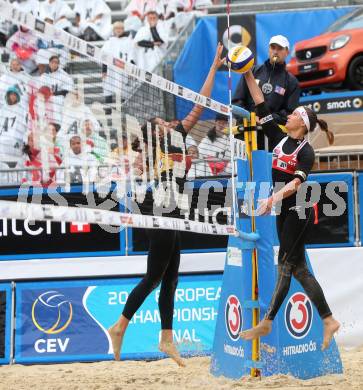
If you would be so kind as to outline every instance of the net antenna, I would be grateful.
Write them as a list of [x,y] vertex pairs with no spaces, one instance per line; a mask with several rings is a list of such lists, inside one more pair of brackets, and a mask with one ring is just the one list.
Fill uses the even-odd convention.
[[[25,204],[0,203],[0,207],[5,216],[25,217],[25,212],[37,219],[53,219],[68,218],[75,222],[89,222],[114,224],[120,226],[174,229],[204,233],[229,235],[235,233],[236,202],[234,177],[235,173],[234,158],[235,144],[231,130],[232,116],[230,107],[120,59],[89,43],[13,7],[10,3],[0,0],[0,18],[27,28],[29,41],[35,42],[34,55],[28,59],[35,73],[39,73],[36,79],[33,109],[36,115],[35,132],[40,152],[37,166],[32,163],[26,172],[26,184],[43,186],[47,183],[67,191],[75,184],[82,184],[84,192],[92,193],[95,188],[101,188],[104,194],[113,191],[117,202],[121,202],[122,213],[90,208],[83,213],[83,208],[60,209],[53,205]],[[40,65],[49,64],[53,61],[59,62],[56,71],[42,73]],[[203,108],[203,112],[191,119],[195,104]],[[14,50],[17,37],[16,33],[9,41],[8,49]],[[103,66],[107,67],[108,82],[104,83],[101,77]],[[221,185],[221,177],[233,184],[227,188]],[[187,136],[182,136],[180,130],[181,124],[188,132]],[[36,170],[41,178],[36,182],[33,175]],[[187,181],[182,180],[187,171]],[[55,135],[54,127],[58,128]]]

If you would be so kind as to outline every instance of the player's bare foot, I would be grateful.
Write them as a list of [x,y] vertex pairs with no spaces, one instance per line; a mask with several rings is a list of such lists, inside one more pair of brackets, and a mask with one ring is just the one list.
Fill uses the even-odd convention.
[[331,316],[329,316],[323,320],[324,332],[323,338],[323,342],[321,348],[322,352],[323,351],[328,348],[335,333],[339,330],[340,326],[340,323]]
[[239,335],[242,339],[247,340],[251,340],[267,335],[271,332],[272,328],[272,322],[271,320],[263,319],[258,325],[250,329],[240,332]]
[[169,342],[161,341],[159,345],[159,350],[164,353],[166,354],[177,363],[180,367],[184,367],[186,366],[185,362],[181,357],[178,350],[173,342]]
[[120,354],[123,337],[123,332],[119,331],[114,325],[108,329],[108,333],[109,333],[111,339],[114,357],[115,361],[120,361]]

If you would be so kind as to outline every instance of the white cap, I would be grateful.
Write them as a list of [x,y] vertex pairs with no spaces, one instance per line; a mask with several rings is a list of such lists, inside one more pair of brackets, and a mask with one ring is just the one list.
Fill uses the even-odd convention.
[[281,35],[276,35],[271,38],[269,42],[269,45],[274,44],[276,44],[284,48],[290,49],[289,48],[289,42],[287,38],[285,36]]

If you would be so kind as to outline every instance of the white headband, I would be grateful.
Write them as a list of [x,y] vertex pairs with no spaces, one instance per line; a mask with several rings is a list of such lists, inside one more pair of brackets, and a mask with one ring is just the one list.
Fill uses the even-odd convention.
[[300,106],[296,108],[296,110],[300,115],[309,133],[310,129],[310,121],[307,113],[304,107],[302,106]]

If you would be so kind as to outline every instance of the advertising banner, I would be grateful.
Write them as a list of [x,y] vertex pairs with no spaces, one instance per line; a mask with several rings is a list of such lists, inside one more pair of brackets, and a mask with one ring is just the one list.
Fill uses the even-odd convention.
[[[52,257],[78,256],[106,254],[125,254],[121,251],[123,232],[115,233],[115,227],[107,227],[94,224],[71,223],[48,221],[44,222],[38,221],[20,220],[0,218],[0,243],[2,250],[0,256],[0,260]],[[103,198],[99,197],[97,193],[90,193],[86,196],[73,188],[71,193],[54,192],[50,193],[29,194],[24,200],[29,202],[32,200],[44,204],[57,204],[73,206],[86,205],[102,208],[106,206],[113,211],[118,210],[119,205],[109,197]],[[18,188],[0,190],[0,200],[15,200],[24,195],[18,195]]]
[[11,346],[11,332],[12,292],[10,284],[1,283],[0,286],[0,364],[7,364],[10,362]]
[[301,103],[309,107],[313,110],[318,114],[341,113],[347,112],[362,111],[363,109],[363,91],[347,91],[343,92],[331,93],[326,93],[318,95],[309,96],[303,97],[300,100]]
[[[62,282],[17,283],[16,303],[15,362],[22,363],[67,361],[86,361],[113,359],[111,344],[107,330],[119,317],[129,294],[140,279],[97,280]],[[195,355],[205,354],[211,351],[220,293],[221,275],[214,275],[181,276],[175,298],[174,323],[174,341],[178,344],[182,354]],[[164,356],[158,350],[160,331],[160,318],[157,301],[160,289],[156,288],[149,296],[131,321],[124,338],[121,355],[122,359],[150,359]]]

